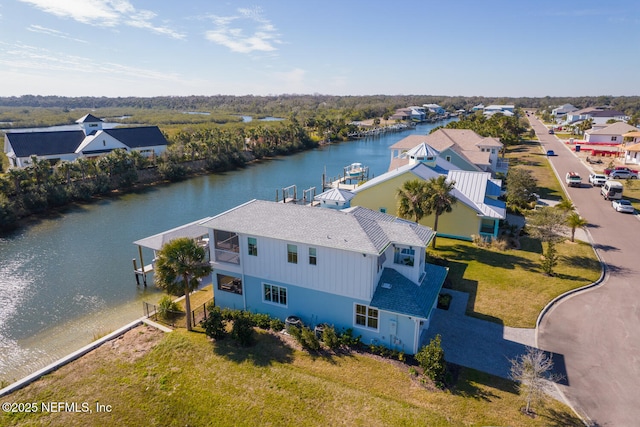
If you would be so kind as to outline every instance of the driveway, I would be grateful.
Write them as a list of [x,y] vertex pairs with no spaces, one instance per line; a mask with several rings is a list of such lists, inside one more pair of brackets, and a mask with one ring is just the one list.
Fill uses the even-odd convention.
[[442,336],[442,346],[447,361],[505,378],[509,378],[510,361],[526,352],[525,346],[535,347],[535,330],[505,327],[499,324],[470,317],[465,315],[469,294],[444,288],[443,293],[448,293],[453,296],[449,310],[435,309],[430,326],[421,344],[426,345],[437,333]]
[[[586,186],[566,189],[577,210],[589,222],[588,231],[592,238],[595,250],[605,264],[607,273],[602,284],[566,298],[553,306],[544,316],[538,328],[537,342],[539,348],[556,354],[562,360],[567,382],[559,388],[577,412],[594,425],[605,426],[640,426],[640,263],[637,255],[640,238],[640,222],[635,215],[617,213],[599,195],[598,189]],[[562,184],[564,173],[575,170],[585,178],[591,170],[570,149],[553,135],[549,135],[545,126],[531,115],[530,121],[539,138],[544,151],[552,148],[558,155],[549,159]]]

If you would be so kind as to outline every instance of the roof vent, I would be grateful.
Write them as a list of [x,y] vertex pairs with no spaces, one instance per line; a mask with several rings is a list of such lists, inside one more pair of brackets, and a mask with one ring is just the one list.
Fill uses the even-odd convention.
[[391,289],[392,287],[393,286],[389,283],[383,283],[382,286],[382,288],[387,289]]

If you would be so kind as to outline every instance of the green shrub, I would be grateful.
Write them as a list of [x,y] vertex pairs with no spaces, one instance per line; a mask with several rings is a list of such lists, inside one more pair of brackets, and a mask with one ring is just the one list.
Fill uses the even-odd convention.
[[201,323],[201,325],[205,330],[206,335],[214,339],[218,340],[223,339],[226,335],[226,326],[225,321],[223,317],[222,310],[218,307],[213,307],[209,309],[208,318]]
[[302,333],[301,328],[291,325],[288,328],[288,333],[297,341],[302,344]]
[[423,374],[435,382],[437,386],[442,387],[446,371],[446,362],[444,356],[444,352],[441,346],[441,337],[438,333],[435,338],[432,339],[428,345],[422,347],[415,356],[415,358],[418,362],[423,370]]
[[226,307],[222,309],[222,315],[224,320],[231,321],[235,320],[238,317],[242,314],[242,311],[240,310],[228,308],[227,309]]
[[180,305],[172,299],[172,297],[168,295],[164,295],[158,302],[158,313],[161,318],[165,320],[168,320],[174,317],[182,311]]
[[285,323],[279,319],[277,318],[272,318],[269,325],[270,329],[276,332],[278,332],[282,331],[285,327]]
[[314,331],[306,326],[302,328],[301,333],[302,342],[301,343],[303,347],[309,350],[314,351],[318,351],[320,348],[320,343]]
[[254,332],[253,329],[254,323],[250,316],[246,314],[242,314],[235,318],[233,322],[232,336],[240,345],[245,347],[250,346],[253,342],[253,336]]
[[327,347],[333,350],[338,348],[340,345],[340,341],[334,327],[328,325],[324,327],[322,334],[322,340]]
[[267,314],[261,313],[256,313],[252,315],[252,317],[253,321],[257,327],[266,330],[270,328],[271,317]]
[[356,347],[360,345],[361,340],[361,336],[354,336],[353,332],[353,328],[347,328],[339,337],[340,344],[350,347]]
[[443,294],[439,294],[437,306],[439,309],[448,310],[451,302],[452,298],[451,294],[445,293],[441,293]]

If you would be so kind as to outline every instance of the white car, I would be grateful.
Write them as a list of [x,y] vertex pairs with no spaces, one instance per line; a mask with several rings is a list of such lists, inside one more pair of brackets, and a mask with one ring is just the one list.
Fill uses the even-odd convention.
[[612,207],[618,212],[630,213],[634,213],[635,210],[629,200],[623,199],[619,199],[621,200],[616,200],[612,201]]
[[589,175],[589,182],[594,186],[602,186],[607,180],[607,176],[603,174],[601,174],[593,173]]

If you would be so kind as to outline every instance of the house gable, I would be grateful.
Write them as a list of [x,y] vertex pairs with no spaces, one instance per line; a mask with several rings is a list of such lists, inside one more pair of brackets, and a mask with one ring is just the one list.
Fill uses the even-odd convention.
[[88,135],[75,151],[76,154],[81,154],[86,156],[107,153],[116,149],[122,149],[127,150],[127,146],[104,131],[101,130],[92,135]]

